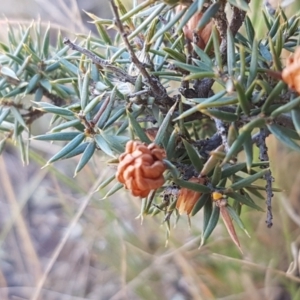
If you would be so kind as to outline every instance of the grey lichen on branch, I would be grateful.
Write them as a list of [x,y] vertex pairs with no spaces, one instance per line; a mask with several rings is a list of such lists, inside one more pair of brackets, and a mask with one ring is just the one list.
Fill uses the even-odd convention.
[[[266,198],[267,214],[266,223],[269,228],[273,225],[272,221],[273,217],[272,210],[272,201],[273,193],[272,189],[273,185],[273,179],[272,174],[270,169],[269,169],[264,176],[264,178],[266,182],[266,190],[267,200]],[[269,161],[268,149],[266,143],[266,139],[269,134],[266,128],[260,128],[260,130],[258,136],[257,145],[259,148],[259,159],[262,161]]]
[[101,58],[89,50],[78,45],[72,42],[67,38],[64,38],[63,42],[70,47],[70,49],[77,51],[85,55],[92,60],[93,63],[105,69],[110,72],[114,73],[114,75],[119,77],[119,80],[124,82],[128,82],[134,85],[136,81],[136,77],[131,76],[128,74],[123,70],[115,66],[108,61]]

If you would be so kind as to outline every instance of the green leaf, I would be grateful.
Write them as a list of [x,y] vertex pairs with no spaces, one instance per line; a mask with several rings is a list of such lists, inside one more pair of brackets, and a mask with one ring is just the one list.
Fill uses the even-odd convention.
[[80,90],[81,109],[84,110],[88,102],[89,98],[89,90],[90,72],[90,67],[85,74],[84,77],[81,89]]
[[103,131],[101,131],[102,136],[112,148],[113,149],[119,153],[123,153],[125,150],[125,146],[128,141],[129,141],[129,137],[123,136],[111,135],[107,134]]
[[263,118],[259,117],[255,119],[254,119],[247,124],[241,129],[241,133],[233,143],[230,148],[225,157],[222,163],[223,165],[227,162],[240,151],[241,148],[248,136],[252,131],[255,128],[265,127],[264,126],[266,122],[267,121]]
[[106,194],[102,199],[106,199],[117,192],[119,190],[122,188],[123,188],[123,184],[122,184],[118,182],[118,183],[115,184]]
[[250,113],[250,105],[249,101],[246,96],[246,92],[245,91],[241,85],[238,81],[236,81],[234,82],[235,88],[238,94],[238,98],[240,106],[242,109],[245,115],[249,115]]
[[23,47],[28,54],[32,56],[32,61],[33,59],[34,63],[38,64],[42,62],[42,60],[36,53],[36,51],[31,48],[29,44],[24,44]]
[[103,96],[103,94],[102,94],[100,95],[99,95],[93,98],[85,107],[83,111],[83,112],[85,115],[93,110],[101,100]]
[[184,63],[179,61],[175,61],[175,60],[171,62],[176,66],[184,70],[191,72],[192,74],[194,73],[199,74],[197,73],[209,74],[207,75],[212,74],[210,77],[211,77],[215,76],[214,72],[207,72],[207,71],[200,68],[200,67],[189,64]]
[[232,76],[234,74],[234,70],[236,66],[235,54],[235,50],[234,39],[231,31],[229,27],[227,30],[227,62],[228,72],[229,76]]
[[28,27],[23,35],[21,40],[20,41],[13,54],[13,55],[17,57],[20,53],[22,49],[24,44],[26,44],[30,31],[33,25],[33,23],[32,21],[29,27]]
[[157,145],[161,145],[165,136],[166,136],[168,129],[170,123],[175,109],[177,105],[177,101],[169,110],[164,119],[162,123],[160,124],[159,129],[156,135],[154,143],[155,142]]
[[[263,196],[257,189],[250,187],[246,187],[245,190],[249,193],[258,198],[262,200],[265,200],[264,194]],[[265,188],[264,186],[264,190],[265,192]]]
[[178,61],[184,63],[186,60],[186,58],[184,54],[170,48],[164,47],[162,50],[168,54],[169,56]]
[[[219,1],[215,3],[209,6],[209,7],[204,13],[200,19],[196,27],[197,30],[199,30],[203,28],[208,22],[209,24],[210,19],[215,16],[215,15],[218,11],[221,5]],[[196,3],[197,3],[197,1],[193,2]]]
[[106,140],[99,134],[98,134],[94,136],[96,142],[99,147],[103,152],[109,156],[114,157],[115,157],[115,156]]
[[244,163],[239,163],[232,165],[225,165],[223,171],[222,169],[222,173],[221,178],[226,178],[246,168],[246,163],[242,162]]
[[25,91],[25,94],[27,94],[33,91],[33,90],[37,85],[39,82],[41,78],[41,74],[37,73],[39,74],[36,74],[31,78]]
[[230,147],[228,153],[227,151],[226,156],[224,159],[222,163],[223,165],[229,161],[232,158],[239,152],[247,137],[249,133],[245,131],[243,132],[241,132],[237,138]]
[[42,46],[43,56],[46,60],[47,59],[49,54],[50,37],[50,24],[48,24],[46,31],[44,35],[43,44]]
[[[47,107],[45,106],[38,108],[38,109],[45,112],[52,113],[56,115],[64,116],[69,117],[74,117],[74,112],[70,110],[64,108],[52,106]],[[41,103],[36,103],[39,104]]]
[[70,142],[66,145],[56,154],[47,162],[46,166],[62,158],[68,154],[75,148],[80,144],[82,143],[82,142],[85,138],[85,133],[80,133]]
[[293,140],[300,140],[300,137],[298,133],[294,130],[287,127],[282,126],[277,124],[278,127],[282,132],[284,134],[288,137],[292,139]]
[[42,87],[44,87],[50,94],[52,91],[52,86],[49,80],[44,78],[45,79],[41,79],[40,82],[39,82]]
[[234,122],[238,120],[238,116],[234,113],[232,113],[220,110],[221,109],[209,109],[207,110],[203,109],[200,111],[204,114],[208,115],[208,116],[216,118],[226,122]]
[[177,121],[184,118],[189,116],[203,109],[214,107],[223,106],[229,104],[234,104],[238,102],[238,101],[237,97],[226,97],[222,98],[222,96],[226,94],[226,91],[222,91],[222,92],[217,94],[212,97],[208,98],[194,98],[193,100],[197,102],[200,102],[200,104],[196,105],[193,107],[187,110],[181,114],[176,118],[172,121]]
[[115,174],[113,174],[113,175],[109,177],[102,182],[100,184],[97,188],[96,191],[100,191],[101,189],[105,187],[110,183],[116,178]]
[[10,113],[10,109],[8,108],[4,109],[3,109],[0,114],[0,126],[1,124],[7,117]]
[[[187,141],[183,139],[184,140],[182,140],[188,155],[190,159],[192,164],[199,173],[200,173],[203,167],[203,163],[198,153],[192,145],[187,142]],[[174,147],[173,150],[174,152]]]
[[2,68],[0,65],[0,74],[5,75],[3,76],[7,76],[16,80],[19,82],[20,80],[17,76],[15,72],[13,70],[6,66],[2,66]]
[[212,212],[207,225],[203,230],[203,234],[202,234],[200,247],[204,244],[211,234],[215,228],[218,222],[220,213],[220,209],[218,206],[214,205]]
[[272,56],[267,46],[266,46],[261,43],[260,42],[259,47],[260,53],[265,60],[269,62],[273,61],[272,60]]
[[271,37],[269,35],[269,43],[270,51],[272,55],[273,65],[274,63],[275,69],[275,70],[280,71],[281,71],[281,65],[280,56],[277,55],[275,46]]
[[269,130],[276,138],[277,139],[288,147],[296,151],[300,151],[300,146],[293,141],[293,140],[286,136],[279,126],[273,123],[274,124],[268,124],[267,126]]
[[159,15],[160,15],[161,11],[165,8],[166,4],[162,3],[157,5],[156,5],[154,10],[153,11],[140,25],[135,28],[135,30],[128,35],[128,39],[130,40],[136,36],[150,24],[153,20],[155,18]]
[[106,106],[104,111],[101,115],[99,119],[98,124],[97,124],[99,128],[103,129],[103,128],[109,117],[112,111],[116,98],[116,93],[117,87],[114,87],[109,97],[107,105],[106,103],[101,104],[103,105],[105,104]]
[[116,112],[113,116],[109,118],[107,122],[105,124],[103,128],[103,129],[107,128],[111,125],[122,116],[126,113],[126,107],[124,106],[122,107],[117,111]]
[[179,172],[176,167],[176,166],[173,165],[169,160],[165,159],[163,161],[165,165],[170,172],[173,177],[174,178],[178,178],[180,176]]
[[279,71],[280,69],[281,71],[281,65],[279,57],[281,57],[281,53],[283,48],[283,36],[282,27],[279,27],[279,29],[276,35],[276,45],[275,49],[276,57],[278,60],[278,66],[276,67],[280,67]]
[[28,129],[26,124],[18,109],[17,109],[13,106],[11,106],[10,109],[11,112],[14,117],[19,123],[20,124],[25,128]]
[[249,237],[250,237],[242,221],[239,216],[233,208],[229,205],[227,205],[226,208],[228,212],[231,217],[237,224],[247,235]]
[[261,211],[263,211],[263,209],[254,203],[252,199],[250,199],[244,195],[239,194],[241,193],[234,192],[230,192],[225,194],[227,195],[227,196],[232,198],[239,202],[240,203],[255,209]]
[[45,72],[48,73],[52,72],[60,68],[60,64],[57,60],[55,63],[50,64],[45,68]]
[[1,140],[0,143],[0,156],[5,148],[7,139],[7,138],[5,138]]
[[216,28],[214,27],[213,26],[212,33],[213,45],[214,49],[216,64],[218,66],[219,70],[222,70],[223,63],[222,60],[222,56],[220,50],[219,34]]
[[191,44],[193,45],[193,48],[196,53],[204,64],[210,69],[212,69],[213,66],[211,58],[200,48],[195,44]]
[[94,141],[92,142],[90,142],[87,147],[86,147],[78,164],[75,170],[74,177],[78,174],[78,173],[88,162],[92,157],[95,151],[96,147],[96,145]]
[[197,1],[194,1],[188,8],[185,14],[177,28],[177,34],[181,33],[180,32],[184,27],[197,11],[198,9],[198,5]]
[[56,126],[51,129],[51,132],[56,132],[72,127],[76,128],[81,131],[85,130],[84,129],[84,126],[82,125],[80,120],[78,119],[73,119],[73,120],[65,122],[62,123]]
[[167,157],[170,161],[174,157],[175,153],[174,149],[176,149],[176,141],[178,137],[178,130],[175,128],[172,133],[170,137],[166,148]]
[[251,60],[250,64],[248,80],[247,83],[247,87],[249,87],[255,79],[257,74],[258,62],[258,42],[256,38],[254,38],[252,46]]
[[191,212],[191,216],[193,216],[197,214],[202,208],[206,203],[206,202],[210,200],[210,194],[206,193],[207,194],[202,194],[199,199],[194,206]]
[[[151,39],[150,44],[154,43],[159,37],[168,31],[176,24],[178,20],[180,20],[184,13],[186,12],[187,8],[183,8],[185,9],[180,10],[167,24],[163,26],[158,30],[156,32],[152,38]],[[177,31],[181,30],[180,29],[179,30],[177,26]]]
[[269,32],[269,37],[273,38],[275,36],[278,31],[280,24],[281,20],[280,16],[281,17],[279,13],[278,15],[273,23],[273,24]]
[[251,134],[249,132],[248,136],[246,136],[243,146],[246,156],[246,161],[248,173],[250,173],[251,167],[252,167],[253,157],[253,146]]
[[23,138],[21,134],[20,133],[17,137],[18,144],[21,156],[21,158],[23,165],[28,165],[28,149],[25,145]]
[[32,138],[36,140],[51,141],[69,141],[74,139],[80,132],[55,132],[57,133],[53,133],[41,135],[39,135]]
[[106,28],[100,23],[102,22],[95,22],[95,25],[98,32],[101,37],[106,45],[112,45],[112,42],[110,37],[107,32]]
[[141,141],[146,143],[149,144],[151,143],[150,139],[147,136],[144,131],[134,117],[129,111],[127,111],[127,115],[129,119],[130,124],[133,129],[135,133]]
[[197,79],[209,78],[213,78],[217,76],[216,75],[214,72],[199,72],[195,73],[185,76],[184,79],[185,80],[187,81]]
[[211,182],[212,186],[217,186],[220,181],[222,177],[221,178],[222,174],[222,170],[220,166],[220,164],[218,161],[217,164],[215,166],[213,174],[211,178]]
[[274,118],[281,114],[289,112],[293,109],[300,105],[300,97],[297,97],[297,98],[283,105],[282,105],[276,109],[271,113],[271,117],[275,117]]
[[[292,117],[293,123],[298,134],[300,137],[300,108],[294,108],[292,111]],[[0,115],[0,121],[1,120],[1,116]],[[1,121],[0,122],[1,125]]]
[[77,76],[80,72],[77,66],[76,66],[67,60],[62,58],[59,61],[64,68],[73,76]]
[[208,187],[204,185],[187,181],[181,180],[183,179],[173,178],[174,182],[180,186],[197,192],[203,193],[207,193],[211,192],[211,189]]
[[85,142],[76,147],[66,155],[61,159],[67,159],[78,155],[83,153],[88,145],[91,143],[89,142]]
[[253,27],[252,23],[249,17],[246,14],[245,22],[245,26],[248,38],[251,44],[253,44],[255,37],[255,31]]
[[269,168],[268,168],[266,169],[265,169],[252,175],[247,176],[247,177],[240,180],[232,184],[228,189],[237,190],[241,189],[250,185],[255,181],[261,178],[265,175],[268,170],[269,172]]

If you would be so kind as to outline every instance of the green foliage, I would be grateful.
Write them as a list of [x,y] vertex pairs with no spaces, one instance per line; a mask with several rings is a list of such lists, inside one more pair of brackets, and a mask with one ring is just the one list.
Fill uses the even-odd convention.
[[[23,161],[27,162],[30,132],[35,120],[46,114],[52,114],[51,131],[33,138],[37,140],[66,142],[65,146],[47,161],[47,165],[59,160],[82,155],[75,170],[75,176],[99,151],[115,160],[124,151],[126,142],[131,139],[138,139],[146,143],[151,142],[146,129],[159,127],[154,142],[164,148],[167,154],[166,163],[168,169],[165,173],[166,182],[163,188],[150,195],[143,206],[142,214],[164,213],[166,222],[175,210],[176,199],[167,203],[168,187],[174,185],[178,192],[181,187],[202,193],[192,212],[194,216],[200,209],[204,208],[204,224],[202,242],[207,239],[217,224],[220,215],[219,208],[212,203],[210,193],[220,191],[228,201],[228,211],[237,224],[244,230],[243,224],[239,218],[241,204],[261,211],[261,206],[252,201],[265,188],[253,184],[260,178],[267,180],[269,163],[265,156],[260,163],[253,150],[254,144],[263,145],[266,140],[259,140],[259,131],[264,128],[291,149],[299,151],[300,147],[294,140],[299,138],[299,97],[282,82],[271,74],[282,70],[282,50],[294,51],[299,39],[299,19],[296,15],[289,19],[280,8],[274,16],[264,11],[264,22],[269,31],[266,36],[259,40],[248,15],[248,1],[227,1],[231,5],[246,12],[244,24],[236,33],[230,27],[221,29],[217,19],[224,10],[223,1],[195,1],[176,13],[173,8],[182,1],[145,1],[128,11],[121,1],[116,1],[120,22],[102,19],[88,12],[98,34],[78,37],[76,45],[58,35],[53,46],[50,37],[51,29],[48,25],[43,35],[40,23],[33,23],[27,28],[21,27],[17,30],[10,26],[8,30],[8,44],[0,43],[0,98],[0,153],[4,150],[8,140],[13,140],[19,147]],[[203,15],[196,28],[200,30],[214,18],[216,24],[205,49],[200,49],[196,42],[187,44],[184,34],[184,29],[189,20],[202,10]],[[201,174],[208,177],[208,184],[204,185],[189,182],[190,177]],[[244,149],[247,162],[236,163],[236,157]],[[123,186],[116,182],[105,197],[114,193]],[[111,176],[100,185],[99,190],[114,180]],[[229,136],[229,128],[234,128],[236,134]]]

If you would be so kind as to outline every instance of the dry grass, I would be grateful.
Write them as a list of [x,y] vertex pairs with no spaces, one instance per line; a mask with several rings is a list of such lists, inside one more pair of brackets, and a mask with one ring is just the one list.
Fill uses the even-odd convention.
[[[100,155],[73,180],[74,161],[60,162],[43,170],[39,169],[59,146],[40,142],[32,144],[31,165],[23,167],[13,147],[9,148],[0,159],[0,246],[0,299],[38,299],[47,300],[112,299],[175,299],[215,299],[224,300],[247,299],[251,300],[300,299],[299,285],[300,281],[298,267],[287,276],[286,272],[294,258],[298,259],[298,251],[292,256],[290,245],[298,240],[300,219],[299,194],[299,174],[300,158],[298,154],[287,151],[270,139],[269,146],[272,151],[271,162],[277,185],[285,189],[286,194],[274,197],[274,225],[272,229],[265,228],[265,214],[254,211],[244,211],[242,217],[252,238],[248,238],[242,231],[238,231],[244,254],[240,254],[232,244],[221,221],[207,245],[198,250],[202,220],[201,214],[193,218],[190,231],[186,219],[182,218],[173,230],[167,246],[165,247],[165,232],[160,218],[145,218],[143,224],[135,217],[139,214],[140,204],[138,199],[131,199],[127,193],[121,192],[108,199],[101,200],[105,192],[92,193],[100,180],[115,171],[105,166]],[[87,26],[82,22],[76,1],[71,1],[67,8],[63,0],[55,4],[40,0],[38,4],[47,9],[48,17],[55,21],[54,26],[65,26],[67,30],[87,32]]]

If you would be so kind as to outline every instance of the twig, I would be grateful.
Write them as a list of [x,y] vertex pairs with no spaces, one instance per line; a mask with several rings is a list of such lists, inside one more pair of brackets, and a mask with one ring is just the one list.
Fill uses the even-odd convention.
[[[229,27],[231,31],[233,36],[235,36],[238,31],[242,25],[244,21],[246,13],[245,11],[238,9],[240,8],[234,7],[233,8],[233,13],[231,21]],[[250,1],[251,0],[246,1],[249,3]]]
[[115,19],[115,23],[121,35],[131,58],[132,63],[137,67],[141,74],[144,78],[146,82],[145,82],[150,88],[150,92],[156,100],[162,103],[161,101],[164,100],[164,104],[168,103],[169,104],[174,104],[172,98],[169,97],[166,90],[157,77],[149,74],[145,67],[144,63],[139,60],[134,51],[127,37],[128,33],[124,29],[124,27],[120,19],[119,15],[118,8],[113,0],[110,0],[113,12]]
[[221,0],[220,2],[220,6],[219,10],[216,14],[214,18],[213,18],[216,24],[216,27],[220,35],[221,41],[220,50],[222,57],[223,61],[226,61],[227,45],[227,30],[228,24],[227,17],[225,12],[225,8],[226,4],[227,1]]
[[147,90],[142,90],[134,93],[132,93],[127,96],[129,98],[133,98],[143,95],[147,94],[150,92]]
[[213,136],[208,139],[198,140],[194,142],[193,143],[194,146],[198,148],[199,152],[199,153],[202,157],[207,158],[209,157],[209,153],[214,150],[219,146],[222,144],[222,139],[218,132],[213,135]]
[[230,147],[229,148],[227,136],[228,136],[228,126],[225,125],[224,122],[216,118],[213,118],[217,129],[217,133],[218,133],[222,140],[222,145],[223,143],[226,154],[228,152]]
[[66,101],[62,98],[57,95],[56,95],[52,93],[51,93],[44,88],[42,86],[43,94],[43,95],[49,99],[53,104],[60,107],[64,105]]
[[[220,11],[216,15],[214,19],[221,38],[220,52],[221,52],[223,62],[225,63],[227,60],[227,31],[228,23],[224,9],[226,3],[222,0]],[[229,27],[232,33],[233,37],[234,37],[242,25],[244,21],[245,17],[245,12],[235,7],[233,9],[233,15]],[[195,82],[194,88],[197,93],[199,97],[203,98],[208,97],[209,93],[211,93],[211,88],[214,82],[213,79],[208,78],[204,79]],[[252,0],[245,0],[249,3]],[[183,95],[188,98],[188,95]],[[190,93],[192,97],[194,96]]]
[[28,113],[24,114],[22,114],[23,119],[24,118],[26,125],[30,125],[36,120],[43,116],[45,113],[45,112],[38,110],[34,109],[30,109]]
[[[272,188],[273,179],[272,174],[270,170],[269,169],[265,175],[264,174],[264,178],[266,181],[266,190],[267,198],[266,202],[267,208],[267,216],[266,221],[267,227],[271,228],[273,224],[272,221],[273,217],[272,212],[272,199],[273,195]],[[268,135],[268,133],[265,128],[261,128],[259,134],[258,142],[257,145],[259,148],[259,159],[262,161],[269,161],[268,150],[267,146],[266,145],[266,138]]]
[[71,49],[79,52],[85,55],[92,60],[93,63],[103,68],[117,76],[119,80],[124,82],[128,82],[134,85],[135,85],[136,80],[136,76],[131,76],[128,74],[123,70],[113,65],[108,61],[101,58],[90,51],[80,46],[73,43],[67,38],[64,39],[64,44],[69,46]]
[[202,98],[208,98],[212,92],[212,86],[214,83],[214,79],[208,78],[206,78],[199,81],[197,80],[194,85],[194,88],[197,93],[197,97]]

